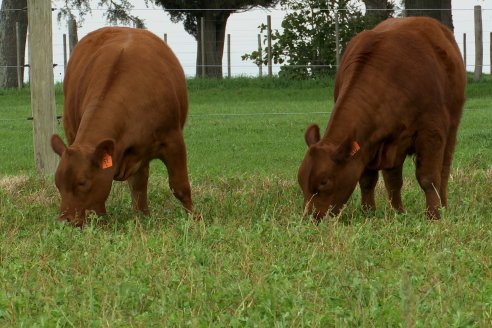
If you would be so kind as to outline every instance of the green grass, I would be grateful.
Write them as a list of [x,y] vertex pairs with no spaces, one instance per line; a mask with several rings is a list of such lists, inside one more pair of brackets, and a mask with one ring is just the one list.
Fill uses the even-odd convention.
[[[303,139],[304,128],[315,121],[324,129],[332,103],[332,80],[297,82],[274,79],[238,79],[219,81],[189,80],[190,113],[185,132],[194,201],[204,220],[198,223],[188,218],[169,191],[164,165],[156,162],[152,164],[149,197],[152,217],[139,216],[130,210],[130,197],[125,183],[115,183],[107,204],[109,215],[103,218],[93,217],[87,227],[81,230],[56,221],[59,197],[51,177],[39,177],[34,170],[28,92],[0,91],[0,326],[92,326],[96,327],[203,326],[413,327],[487,327],[492,325],[492,121],[492,81],[488,75],[482,83],[470,83],[449,188],[449,207],[439,222],[428,222],[423,214],[424,198],[414,176],[414,165],[410,159],[406,162],[403,198],[408,213],[396,215],[389,206],[381,182],[377,187],[377,210],[369,215],[360,209],[358,192],[354,193],[342,215],[315,225],[302,217],[302,196],[296,182],[296,172],[306,149]],[[62,98],[58,91],[57,100],[59,112]]]

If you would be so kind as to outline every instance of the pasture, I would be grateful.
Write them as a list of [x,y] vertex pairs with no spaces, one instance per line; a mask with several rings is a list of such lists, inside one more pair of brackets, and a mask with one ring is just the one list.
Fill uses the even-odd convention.
[[[424,197],[415,178],[413,160],[407,158],[404,174],[403,200],[407,210],[406,214],[397,214],[390,208],[381,179],[377,187],[377,211],[367,214],[360,209],[358,188],[340,215],[316,225],[302,216],[302,195],[297,183],[297,170],[306,150],[303,135],[308,123],[317,122],[324,132],[332,105],[333,80],[305,81],[264,80],[240,78],[221,81],[188,80],[190,111],[185,129],[190,177],[195,208],[202,213],[203,221],[195,222],[187,216],[168,188],[165,167],[157,161],[152,164],[149,191],[150,218],[131,212],[128,185],[115,182],[107,204],[108,216],[100,218],[93,217],[83,230],[57,222],[59,197],[52,178],[37,176],[34,166],[28,91],[0,91],[0,326],[76,326],[93,327],[203,326],[414,327],[485,327],[492,324],[492,79],[487,75],[482,83],[468,83],[466,103],[455,154],[449,188],[449,207],[438,222],[428,222],[424,214]],[[62,107],[62,94],[57,88],[58,113]]]

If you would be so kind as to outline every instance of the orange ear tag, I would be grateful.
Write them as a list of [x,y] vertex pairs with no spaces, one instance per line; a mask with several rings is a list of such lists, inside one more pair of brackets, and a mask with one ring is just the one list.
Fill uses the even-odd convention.
[[351,148],[350,155],[353,156],[360,150],[360,148],[359,144],[355,141],[353,141],[351,145]]
[[106,169],[112,167],[112,158],[109,154],[105,153],[101,161],[101,167],[102,169]]

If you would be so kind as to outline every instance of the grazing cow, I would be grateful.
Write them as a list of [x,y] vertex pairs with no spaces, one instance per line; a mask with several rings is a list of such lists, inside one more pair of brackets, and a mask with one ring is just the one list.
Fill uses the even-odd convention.
[[407,154],[416,154],[416,177],[425,194],[427,215],[431,219],[440,219],[439,208],[447,205],[447,188],[450,168],[465,97],[466,76],[462,59],[452,33],[443,25],[431,18],[411,18],[388,19],[371,30],[364,31],[351,40],[344,53],[335,82],[334,95],[335,104],[324,135],[321,139],[318,125],[310,125],[305,132],[305,140],[309,148],[298,172],[298,180],[303,191],[305,209],[319,220],[329,212],[336,214],[345,204],[359,181],[362,197],[362,206],[370,209],[375,208],[374,192],[379,170],[383,171],[384,182],[393,208],[400,212],[404,210],[401,199],[402,167]]
[[168,171],[170,188],[188,212],[192,212],[192,201],[187,169],[186,152],[183,136],[183,127],[187,116],[188,104],[185,76],[180,63],[167,45],[155,35],[145,30],[117,27],[105,27],[90,33],[76,45],[70,59],[64,81],[64,105],[63,124],[68,143],[68,148],[58,135],[53,135],[51,142],[52,148],[61,158],[55,177],[56,185],[61,195],[61,210],[60,219],[68,221],[77,226],[85,225],[88,210],[102,215],[106,212],[105,202],[110,192],[113,180],[123,181],[127,180],[131,191],[132,204],[135,209],[148,215],[147,194],[150,161],[156,157],[164,162]]

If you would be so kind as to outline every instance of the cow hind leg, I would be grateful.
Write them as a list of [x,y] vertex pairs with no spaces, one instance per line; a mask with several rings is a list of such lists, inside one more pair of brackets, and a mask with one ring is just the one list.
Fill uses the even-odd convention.
[[416,140],[416,176],[420,186],[425,193],[426,203],[426,211],[429,219],[440,219],[439,209],[441,206],[441,174],[443,165],[444,143],[444,139],[438,132],[419,135]]
[[391,169],[383,170],[383,177],[385,185],[392,207],[397,211],[401,213],[405,210],[404,209],[401,197],[401,190],[403,183],[402,173],[403,165]]
[[146,215],[151,214],[148,208],[147,191],[148,187],[149,169],[149,163],[143,166],[133,175],[128,178],[128,183],[130,188],[132,200],[132,206],[135,210],[140,211]]
[[366,169],[359,180],[359,184],[361,191],[361,199],[362,207],[367,210],[375,210],[376,205],[375,202],[375,196],[374,192],[378,179],[378,171],[374,170]]
[[160,152],[160,159],[163,161],[167,168],[169,179],[169,185],[175,197],[180,201],[187,212],[192,213],[192,206],[191,189],[188,176],[186,153],[186,148],[183,137],[181,132],[177,132],[170,135],[162,145]]
[[447,207],[447,193],[448,183],[450,172],[452,159],[456,143],[457,128],[452,128],[448,136],[444,153],[443,160],[443,164],[441,174],[441,185],[440,187],[441,203],[443,207]]

